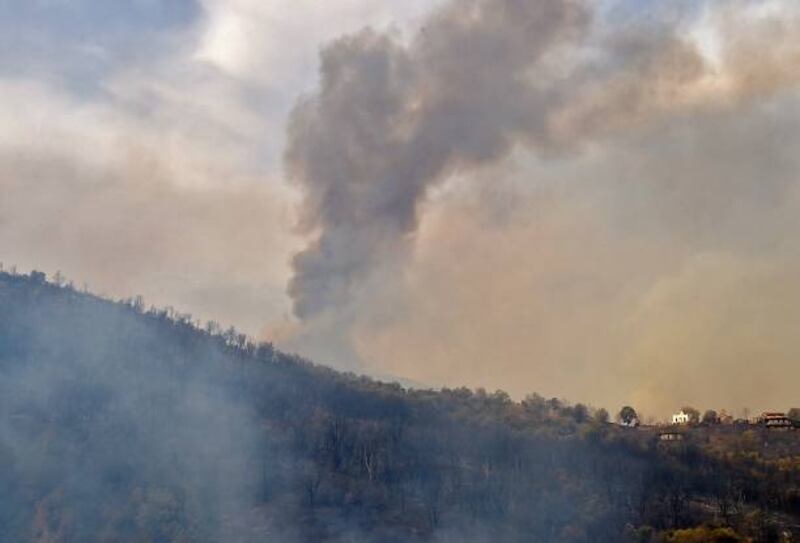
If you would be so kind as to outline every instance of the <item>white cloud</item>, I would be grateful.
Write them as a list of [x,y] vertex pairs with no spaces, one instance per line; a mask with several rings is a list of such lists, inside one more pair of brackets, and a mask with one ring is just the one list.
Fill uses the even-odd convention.
[[194,58],[208,62],[234,77],[265,82],[270,85],[288,87],[289,92],[296,92],[298,86],[308,85],[316,77],[317,53],[323,44],[344,34],[356,31],[365,26],[408,28],[413,26],[415,20],[443,0],[411,0],[401,4],[386,0],[338,0],[334,2],[321,2],[313,0],[272,0],[268,2],[257,0],[205,0],[207,19]]

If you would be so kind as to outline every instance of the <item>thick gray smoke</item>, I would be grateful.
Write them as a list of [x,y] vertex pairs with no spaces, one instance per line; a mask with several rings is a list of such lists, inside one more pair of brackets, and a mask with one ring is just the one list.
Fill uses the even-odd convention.
[[[336,41],[323,51],[320,89],[297,105],[289,126],[286,164],[289,177],[304,190],[303,233],[314,241],[294,259],[290,293],[300,325],[288,347],[339,366],[362,366],[425,383],[469,380],[475,386],[492,381],[521,395],[530,382],[548,382],[560,395],[581,360],[631,360],[626,367],[638,368],[653,353],[694,366],[711,359],[709,354],[744,334],[715,336],[711,325],[703,337],[672,339],[683,317],[664,320],[667,298],[643,313],[653,296],[675,281],[676,270],[693,270],[708,252],[744,251],[742,257],[712,259],[720,270],[700,265],[696,281],[706,292],[725,284],[722,276],[739,277],[736,267],[748,260],[746,241],[781,214],[765,211],[765,194],[786,194],[794,162],[757,160],[775,154],[791,137],[774,141],[779,119],[793,115],[800,76],[800,13],[791,3],[777,3],[768,10],[748,0],[725,3],[615,3],[617,10],[574,0],[453,0],[427,18],[413,39],[368,30]],[[491,234],[479,223],[492,205],[482,192],[504,191],[502,178],[518,160],[525,170],[517,176],[533,190],[522,197],[528,218]],[[636,403],[668,409],[663,377],[651,388],[652,371],[627,371]],[[682,307],[675,314],[705,314],[709,322],[730,310],[729,296],[742,301],[740,288],[707,302],[707,312]],[[733,200],[742,200],[733,219],[714,221],[715,241],[702,244],[702,234],[683,235],[688,227],[728,214]],[[606,322],[641,322],[645,313],[655,315],[650,325],[631,332],[598,333]],[[466,211],[436,199],[459,187],[477,201]],[[580,308],[591,353],[572,350],[580,318],[560,307]],[[731,384],[717,401],[738,402],[752,393],[748,378],[740,395]],[[554,200],[536,202],[547,178],[560,190]],[[596,381],[585,377],[575,397],[593,397]],[[603,389],[619,396],[620,382],[615,380]],[[638,216],[622,229],[608,230],[633,214]],[[769,311],[780,331],[782,308]],[[753,301],[771,297],[760,287]],[[694,358],[687,356],[687,345],[698,345]],[[498,357],[497,344],[505,345],[509,351]],[[498,372],[499,357],[510,362]],[[754,312],[742,309],[742,323]],[[625,169],[641,162],[634,175]],[[731,352],[748,352],[737,344]]]
[[506,155],[517,141],[541,142],[547,139],[549,102],[555,98],[535,75],[549,54],[582,34],[589,20],[587,10],[575,0],[470,0],[451,4],[433,14],[411,44],[403,44],[398,37],[367,30],[335,42],[322,53],[322,78],[320,92],[297,105],[289,125],[288,174],[305,189],[304,228],[307,233],[318,232],[320,237],[294,259],[294,276],[289,287],[297,317],[307,320],[335,307],[338,311],[352,299],[376,265],[401,252],[408,237],[414,234],[418,221],[418,208],[429,188],[455,172],[493,162]]

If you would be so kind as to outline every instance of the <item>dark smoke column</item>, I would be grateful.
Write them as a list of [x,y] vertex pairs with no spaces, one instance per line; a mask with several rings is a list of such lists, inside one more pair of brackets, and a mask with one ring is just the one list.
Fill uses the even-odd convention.
[[304,190],[303,230],[319,237],[293,259],[294,276],[289,286],[296,316],[306,321],[348,306],[378,264],[401,253],[418,226],[418,207],[430,187],[454,172],[468,170],[503,158],[517,141],[535,145],[547,142],[546,114],[552,99],[535,72],[544,54],[584,33],[588,17],[582,3],[571,0],[461,0],[434,12],[411,44],[402,43],[398,37],[368,30],[336,41],[323,51],[320,90],[297,105],[288,124],[287,175]]

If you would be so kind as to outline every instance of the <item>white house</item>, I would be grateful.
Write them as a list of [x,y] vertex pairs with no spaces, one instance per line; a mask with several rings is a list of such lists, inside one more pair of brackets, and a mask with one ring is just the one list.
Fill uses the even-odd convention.
[[679,425],[688,424],[690,420],[690,416],[682,410],[677,413],[672,415],[672,424]]
[[641,425],[640,424],[638,417],[634,417],[630,422],[620,421],[620,426],[632,428],[636,428]]

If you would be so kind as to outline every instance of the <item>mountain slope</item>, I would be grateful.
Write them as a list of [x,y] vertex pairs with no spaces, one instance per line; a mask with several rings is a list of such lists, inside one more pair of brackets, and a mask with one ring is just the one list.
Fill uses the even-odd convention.
[[716,521],[767,542],[773,532],[796,521],[800,506],[797,463],[778,469],[739,454],[726,459],[692,443],[665,449],[648,431],[627,430],[593,420],[586,408],[534,396],[515,404],[505,394],[466,390],[414,391],[326,369],[274,350],[270,344],[255,346],[233,331],[221,334],[195,328],[188,317],[161,310],[144,311],[140,301],[113,302],[46,282],[40,273],[24,276],[0,274],[0,515],[0,541],[81,542],[104,541],[589,541],[654,540],[671,536],[655,532]]

